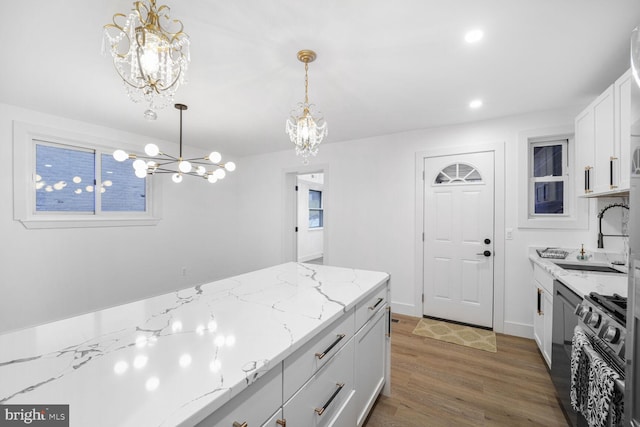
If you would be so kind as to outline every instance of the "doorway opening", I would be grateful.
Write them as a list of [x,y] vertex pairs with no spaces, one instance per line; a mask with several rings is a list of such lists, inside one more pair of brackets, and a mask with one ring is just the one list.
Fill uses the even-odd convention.
[[296,179],[296,261],[318,264],[324,264],[324,228],[325,226],[324,203],[326,196],[324,184],[324,172],[314,172],[316,173],[297,174]]

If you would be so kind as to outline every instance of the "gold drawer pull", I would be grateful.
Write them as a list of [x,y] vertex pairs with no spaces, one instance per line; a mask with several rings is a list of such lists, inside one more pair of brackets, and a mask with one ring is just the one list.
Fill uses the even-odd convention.
[[337,383],[336,385],[338,388],[336,390],[322,408],[315,408],[314,411],[320,416],[321,416],[345,385],[344,383]]
[[241,424],[237,422],[233,422],[233,427],[248,427],[248,426],[247,422],[244,422]]
[[369,310],[374,310],[378,305],[384,301],[384,298],[378,298],[376,303],[372,306],[368,307]]
[[276,422],[276,424],[282,426],[282,427],[286,427],[286,419],[277,419]]
[[336,340],[325,350],[323,352],[315,353],[315,356],[319,359],[321,359],[325,357],[325,355],[331,351],[345,336],[345,334],[338,334]]

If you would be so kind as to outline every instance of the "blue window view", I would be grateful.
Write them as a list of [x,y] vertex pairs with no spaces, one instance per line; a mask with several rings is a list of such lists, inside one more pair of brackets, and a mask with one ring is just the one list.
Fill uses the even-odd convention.
[[535,203],[534,212],[537,214],[563,214],[564,187],[563,182],[537,182],[535,185]]
[[562,153],[562,145],[550,145],[548,146],[544,146],[534,147],[534,177],[555,176],[562,176],[562,162],[563,158]]
[[84,151],[36,144],[36,212],[76,212],[93,213],[95,205],[94,192],[94,182],[95,170],[94,153],[90,151]]
[[322,192],[315,190],[309,190],[309,228],[318,228],[323,227],[323,221],[322,198]]
[[102,211],[129,211],[144,212],[146,208],[146,179],[141,179],[136,177],[132,165],[133,160],[130,159],[123,162],[119,162],[114,159],[112,155],[102,154],[101,159],[102,176],[101,179],[102,184],[101,205]]
[[132,161],[118,162],[109,154],[101,154],[99,159],[101,163],[101,180],[96,184],[96,151],[40,144],[36,144],[36,212],[70,212],[95,214],[96,199],[95,192],[100,190],[101,210],[105,212],[146,212],[146,180],[135,177]]

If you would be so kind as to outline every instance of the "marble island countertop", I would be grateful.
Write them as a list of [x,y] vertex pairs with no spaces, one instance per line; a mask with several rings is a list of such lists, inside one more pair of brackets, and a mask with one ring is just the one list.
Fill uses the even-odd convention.
[[250,273],[99,311],[23,330],[0,335],[0,404],[70,404],[70,426],[158,426],[191,425],[217,409],[304,344],[325,326],[348,310],[389,277],[387,273],[306,264],[288,263]]
[[580,296],[588,295],[591,292],[597,292],[604,295],[610,295],[614,293],[626,297],[628,292],[627,288],[628,284],[627,274],[607,273],[584,271],[570,270],[562,268],[555,263],[585,265],[589,264],[599,266],[610,266],[621,271],[625,271],[625,267],[619,267],[611,263],[620,260],[621,254],[594,253],[587,261],[580,261],[576,258],[580,251],[576,249],[566,249],[569,253],[565,260],[557,259],[551,259],[541,258],[535,250],[545,248],[529,248],[529,259],[552,275],[555,279],[559,280],[573,291]]

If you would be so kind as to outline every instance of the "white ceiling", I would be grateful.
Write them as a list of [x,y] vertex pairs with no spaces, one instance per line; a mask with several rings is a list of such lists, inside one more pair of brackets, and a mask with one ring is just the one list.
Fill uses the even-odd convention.
[[[297,0],[156,0],[171,7],[172,18],[181,19],[191,40],[191,60],[187,84],[180,89],[175,100],[190,106],[184,117],[184,144],[220,150],[223,154],[239,156],[289,149],[291,144],[284,132],[285,119],[304,94],[304,67],[295,57],[299,49],[314,49],[319,56],[309,70],[309,98],[323,113],[329,125],[328,143],[449,124],[460,123],[554,108],[583,106],[628,68],[629,34],[640,21],[640,2],[636,0],[393,0],[329,0],[313,2]],[[129,13],[133,0],[18,0],[2,2],[0,102],[173,141],[178,140],[178,112],[172,106],[160,111],[157,122],[148,122],[142,117],[146,106],[129,101],[109,57],[101,54],[102,28],[116,12]],[[464,42],[465,31],[482,27],[486,37],[473,46]],[[479,110],[469,110],[468,102],[481,97],[485,105]]]

